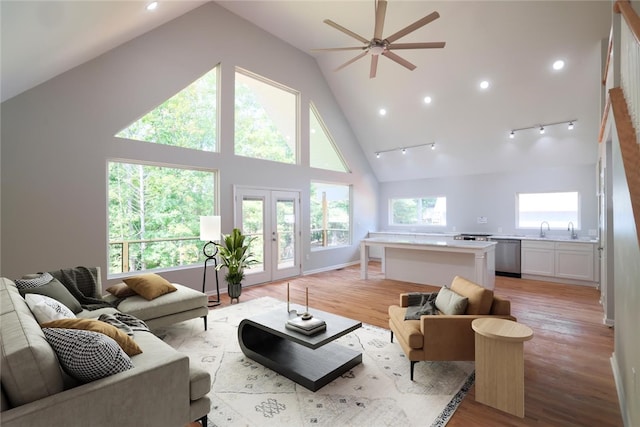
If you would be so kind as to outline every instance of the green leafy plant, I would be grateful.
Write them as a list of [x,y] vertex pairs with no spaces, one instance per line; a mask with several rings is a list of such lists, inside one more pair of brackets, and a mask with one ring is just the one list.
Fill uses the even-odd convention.
[[216,244],[221,262],[217,267],[218,271],[225,266],[228,270],[225,279],[228,284],[240,284],[244,277],[244,269],[259,262],[254,258],[254,254],[249,251],[250,245],[255,238],[245,236],[239,229],[234,228],[231,234],[227,235],[222,235],[222,242]]

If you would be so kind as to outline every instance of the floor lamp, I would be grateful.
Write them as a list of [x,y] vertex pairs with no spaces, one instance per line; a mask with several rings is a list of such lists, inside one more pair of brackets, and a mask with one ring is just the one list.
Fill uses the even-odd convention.
[[216,254],[217,255],[218,249],[214,242],[220,239],[221,231],[221,216],[200,216],[200,240],[208,242],[203,246],[203,252],[205,256],[204,270],[202,288],[202,292],[205,293],[206,285],[207,266],[209,261],[213,261],[216,285],[217,300],[208,300],[208,307],[212,307],[220,305],[220,295],[218,275]]

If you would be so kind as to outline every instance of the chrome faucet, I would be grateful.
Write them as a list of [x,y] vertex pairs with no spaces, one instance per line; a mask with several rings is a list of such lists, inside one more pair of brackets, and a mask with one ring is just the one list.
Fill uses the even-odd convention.
[[543,225],[546,224],[547,226],[547,231],[550,231],[550,227],[548,222],[543,220],[540,226],[540,235],[538,235],[542,238],[546,237],[546,234],[544,230],[543,232]]
[[571,239],[577,239],[578,237],[576,232],[575,232],[573,223],[571,221],[568,224],[568,226],[567,230],[570,231],[570,235]]

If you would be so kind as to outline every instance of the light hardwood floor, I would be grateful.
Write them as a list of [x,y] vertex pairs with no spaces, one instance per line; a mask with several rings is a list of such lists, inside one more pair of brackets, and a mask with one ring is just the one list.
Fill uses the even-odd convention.
[[[592,427],[623,426],[610,361],[613,350],[613,330],[602,324],[603,313],[599,301],[599,291],[593,288],[502,277],[496,277],[496,293],[511,300],[512,314],[535,331],[533,339],[524,343],[525,371],[525,418],[521,419],[476,402],[473,387],[448,424],[449,427],[524,426],[587,426]],[[432,291],[438,288],[384,279],[378,263],[371,262],[369,280],[360,280],[358,266],[266,284],[242,288],[241,302],[265,296],[286,300],[286,282],[290,283],[292,302],[304,304],[305,287],[309,288],[310,306],[388,329],[387,306],[397,303],[399,293],[411,291]],[[229,298],[223,293],[221,307],[229,305]]]

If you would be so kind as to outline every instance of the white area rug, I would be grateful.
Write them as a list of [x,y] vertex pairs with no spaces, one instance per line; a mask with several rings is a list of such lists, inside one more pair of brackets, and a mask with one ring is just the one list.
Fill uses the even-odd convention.
[[367,426],[445,426],[473,382],[474,362],[420,362],[416,364],[413,383],[409,378],[409,363],[398,344],[390,342],[390,331],[364,324],[362,328],[337,340],[342,345],[356,349],[363,353],[363,363],[314,393],[248,358],[240,350],[237,335],[237,327],[242,319],[271,310],[281,309],[286,313],[286,303],[269,297],[264,297],[223,308],[211,310],[208,319],[208,331],[203,331],[202,319],[194,319],[158,331],[165,341],[190,357],[191,363],[198,364],[211,372],[213,382],[211,394],[212,406],[209,415],[209,426],[329,426]]

